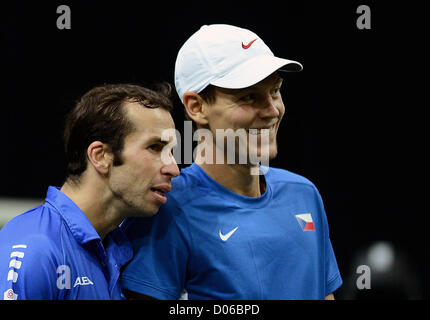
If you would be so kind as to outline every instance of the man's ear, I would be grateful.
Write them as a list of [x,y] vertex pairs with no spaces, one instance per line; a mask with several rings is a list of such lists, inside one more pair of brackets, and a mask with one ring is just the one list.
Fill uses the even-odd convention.
[[185,92],[183,96],[183,100],[186,111],[188,115],[196,124],[205,125],[208,123],[205,111],[205,108],[204,108],[206,104],[202,98],[197,93],[188,91],[189,92]]
[[109,174],[109,169],[113,162],[113,155],[111,152],[109,147],[105,144],[99,141],[94,141],[88,146],[87,150],[87,154],[89,161],[93,166],[96,171],[103,175]]

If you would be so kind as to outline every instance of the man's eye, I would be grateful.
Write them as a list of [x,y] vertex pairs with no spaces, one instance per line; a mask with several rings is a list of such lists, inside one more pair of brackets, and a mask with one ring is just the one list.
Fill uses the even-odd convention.
[[164,146],[165,145],[159,144],[152,144],[154,145],[150,145],[149,148],[150,149],[154,151],[162,151],[162,150]]
[[242,97],[241,98],[240,100],[245,101],[253,101],[255,99],[255,95],[253,94],[248,94]]
[[271,93],[272,95],[276,95],[280,93],[280,87],[278,87],[273,89],[272,89]]

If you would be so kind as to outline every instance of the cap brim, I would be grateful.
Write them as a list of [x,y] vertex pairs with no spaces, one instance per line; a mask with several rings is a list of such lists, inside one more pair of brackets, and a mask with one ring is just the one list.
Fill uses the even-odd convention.
[[251,86],[261,81],[277,70],[283,71],[294,72],[301,71],[303,68],[299,62],[268,55],[264,55],[255,57],[238,66],[238,67],[227,74],[210,82],[210,84],[223,88],[234,89],[239,89]]

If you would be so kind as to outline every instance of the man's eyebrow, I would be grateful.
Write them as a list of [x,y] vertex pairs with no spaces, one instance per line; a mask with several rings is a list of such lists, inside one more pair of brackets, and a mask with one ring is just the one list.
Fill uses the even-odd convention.
[[283,78],[279,76],[276,80],[275,83],[276,84],[280,84],[285,80]]
[[152,135],[154,136],[150,136],[147,140],[148,145],[150,143],[161,143],[166,144],[169,142],[162,140],[160,135]]
[[281,84],[284,80],[281,76],[277,74],[276,77],[273,82],[273,85],[276,85]]
[[[165,146],[172,142],[169,135],[168,139],[169,137],[169,140],[162,140],[162,137],[158,135],[154,135],[156,136],[153,136],[148,139],[146,144],[150,145],[151,144],[163,144],[161,145]],[[176,143],[176,138],[175,141]]]

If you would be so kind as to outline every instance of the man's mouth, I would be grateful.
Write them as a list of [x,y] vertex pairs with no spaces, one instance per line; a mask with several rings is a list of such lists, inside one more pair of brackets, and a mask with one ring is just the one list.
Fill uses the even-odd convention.
[[165,195],[166,193],[170,192],[171,188],[171,185],[169,184],[163,184],[152,187],[150,190],[154,193],[155,198],[161,202],[164,203],[168,200],[167,199]]
[[162,190],[154,188],[151,188],[151,192],[152,191],[162,196],[166,195],[165,194]]

